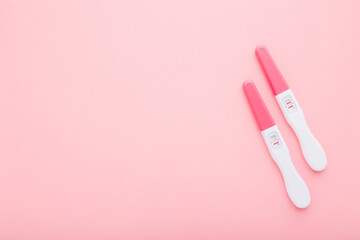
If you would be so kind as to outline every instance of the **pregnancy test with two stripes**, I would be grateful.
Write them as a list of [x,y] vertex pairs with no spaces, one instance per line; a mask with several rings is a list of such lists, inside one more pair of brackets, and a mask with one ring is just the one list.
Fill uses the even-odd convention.
[[320,144],[310,131],[306,121],[302,110],[288,85],[270,55],[268,51],[264,46],[261,45],[256,48],[256,54],[264,71],[269,83],[270,84],[276,99],[287,121],[294,131],[300,143],[303,154],[306,161],[313,170],[318,171],[324,170],[327,164],[327,159],[324,151]]
[[252,110],[268,149],[273,159],[279,167],[283,177],[288,195],[297,208],[306,208],[310,204],[311,200],[310,193],[307,186],[296,170],[292,162],[289,151],[273,119],[263,101],[256,87],[252,81],[246,81],[243,85],[244,90]]

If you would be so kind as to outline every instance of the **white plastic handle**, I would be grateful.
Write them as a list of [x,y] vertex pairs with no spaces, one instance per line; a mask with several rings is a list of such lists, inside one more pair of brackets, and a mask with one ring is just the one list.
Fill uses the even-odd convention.
[[287,121],[294,131],[300,143],[303,154],[305,159],[311,168],[316,171],[320,171],[326,168],[327,163],[327,159],[324,151],[320,144],[311,132],[307,124],[303,113],[291,90],[289,89],[275,96]]
[[291,160],[290,154],[288,149],[276,125],[267,129],[266,129],[261,132],[268,148],[273,159],[279,167],[284,179],[286,189],[290,198],[297,208],[306,208],[310,204],[311,200],[310,193],[306,184],[302,178],[298,174]]

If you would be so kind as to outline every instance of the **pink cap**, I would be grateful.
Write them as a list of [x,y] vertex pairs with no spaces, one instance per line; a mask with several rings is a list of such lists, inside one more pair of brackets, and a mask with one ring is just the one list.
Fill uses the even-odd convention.
[[267,77],[268,81],[270,84],[274,94],[277,95],[289,89],[289,87],[276,65],[265,46],[261,45],[259,45],[256,49],[256,54],[265,74]]
[[256,120],[261,131],[262,131],[271,127],[275,125],[275,123],[268,110],[255,85],[252,81],[248,80],[243,83],[243,87],[249,103],[251,107]]

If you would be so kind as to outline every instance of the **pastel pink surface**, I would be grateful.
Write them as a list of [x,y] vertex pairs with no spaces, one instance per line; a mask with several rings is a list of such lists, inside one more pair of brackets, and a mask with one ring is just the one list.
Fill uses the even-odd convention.
[[257,123],[259,127],[260,131],[262,131],[271,127],[275,125],[274,121],[269,112],[255,85],[252,81],[248,80],[243,83],[243,87],[249,103]]
[[258,45],[260,46],[256,47],[256,51],[255,51],[262,68],[273,91],[274,95],[277,95],[289,89],[289,87],[287,83],[279,70],[266,47],[262,45]]
[[[105,0],[17,1],[1,0],[0,8],[0,240],[108,240],[261,239],[360,239],[360,199],[360,128],[356,128],[360,120],[358,108],[360,83],[360,63],[359,1],[311,0],[298,1],[268,0],[243,1],[167,0]],[[298,210],[288,199],[281,175],[269,154],[241,89],[242,81],[253,79],[289,147],[294,165],[311,190],[312,203],[306,210]],[[298,141],[281,112],[256,58],[254,49],[259,43],[267,46],[302,107],[310,128],[325,150],[328,158],[328,166],[324,172],[316,173],[310,169],[303,158]]]

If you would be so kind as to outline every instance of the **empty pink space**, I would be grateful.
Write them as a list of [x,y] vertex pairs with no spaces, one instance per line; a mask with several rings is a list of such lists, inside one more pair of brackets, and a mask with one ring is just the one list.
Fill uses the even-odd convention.
[[[84,1],[0,0],[0,240],[137,240],[298,239],[360,239],[360,130],[359,125],[360,57],[360,1],[320,0],[289,1],[181,0],[130,1],[126,0]],[[303,158],[297,138],[285,121],[255,54],[255,47],[260,43],[267,47],[302,108],[312,131],[324,148],[328,158],[328,167],[321,173],[313,172]],[[296,209],[288,198],[280,172],[267,150],[243,91],[242,84],[247,78],[254,81],[289,148],[294,165],[309,187],[312,199],[310,206],[303,210]]]

